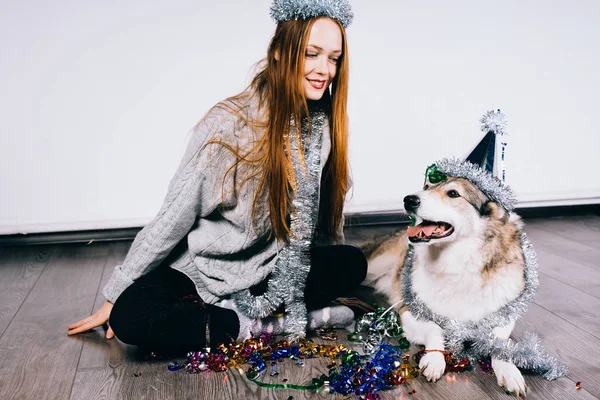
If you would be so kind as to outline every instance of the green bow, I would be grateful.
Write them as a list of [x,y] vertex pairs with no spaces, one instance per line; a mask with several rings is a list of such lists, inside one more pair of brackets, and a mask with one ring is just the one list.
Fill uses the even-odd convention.
[[431,164],[433,165],[428,166],[425,173],[425,183],[426,183],[428,179],[430,183],[435,184],[436,184],[442,181],[446,181],[447,180],[447,176],[445,173],[438,170],[436,164]]

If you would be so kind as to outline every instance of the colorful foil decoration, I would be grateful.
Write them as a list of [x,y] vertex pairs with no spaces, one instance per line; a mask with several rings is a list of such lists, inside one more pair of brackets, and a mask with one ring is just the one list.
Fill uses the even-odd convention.
[[[472,370],[472,365],[468,358],[460,358],[449,352],[444,351],[443,353],[446,364],[445,373],[450,372],[463,372],[467,370]],[[426,353],[426,349],[422,349],[413,355],[413,358],[416,364],[419,365],[420,360]]]
[[436,165],[437,164],[433,164],[429,166],[428,166],[425,173],[425,184],[428,181],[433,184],[436,184],[440,182],[448,180],[447,179],[447,175],[443,172],[438,169]]
[[[354,342],[362,343],[365,353],[373,354],[378,348],[377,346],[387,338],[399,338],[403,331],[400,325],[400,319],[399,314],[395,311],[391,311],[395,305],[386,310],[381,307],[374,312],[367,313],[358,319],[355,326],[355,331],[348,336],[348,339]],[[408,348],[406,340],[399,340],[401,348]]]
[[[322,388],[345,395],[355,394],[362,398],[374,400],[379,399],[378,391],[390,389],[418,375],[418,368],[410,364],[408,355],[403,356],[400,346],[393,346],[382,341],[391,338],[398,339],[402,332],[398,313],[392,310],[393,306],[388,309],[379,308],[374,312],[365,314],[357,323],[356,329],[348,338],[354,341],[363,343],[363,347],[369,350],[364,356],[341,345],[319,345],[305,338],[292,342],[284,340],[275,342],[273,334],[263,334],[257,339],[250,339],[243,342],[235,342],[228,345],[222,344],[214,351],[205,350],[188,353],[186,362],[182,366],[177,362],[169,363],[168,370],[173,371],[184,369],[189,373],[200,373],[206,371],[224,371],[230,368],[240,368],[244,365],[249,365],[245,376],[257,385],[266,388],[283,388],[301,390],[318,390]],[[277,362],[286,358],[294,360],[302,367],[304,359],[317,358],[330,358],[328,374],[323,374],[306,385],[289,384],[285,378],[282,384],[260,382],[259,378],[263,372],[273,377],[278,375]],[[408,345],[407,339],[399,338],[400,344]]]

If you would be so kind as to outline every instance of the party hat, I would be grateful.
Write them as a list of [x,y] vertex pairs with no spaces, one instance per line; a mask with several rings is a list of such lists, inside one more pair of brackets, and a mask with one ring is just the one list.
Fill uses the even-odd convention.
[[506,120],[503,114],[498,110],[496,111],[488,111],[481,119],[481,129],[484,133],[484,137],[480,141],[464,160],[455,158],[445,158],[428,167],[426,171],[426,180],[433,184],[446,180],[446,176],[458,177],[468,179],[490,198],[509,212],[513,210],[516,204],[516,196],[510,187],[505,184],[505,175],[504,159],[506,143],[505,137]]

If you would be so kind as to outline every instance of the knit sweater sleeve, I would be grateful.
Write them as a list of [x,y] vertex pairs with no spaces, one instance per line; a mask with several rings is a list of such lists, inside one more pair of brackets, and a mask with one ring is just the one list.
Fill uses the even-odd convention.
[[136,279],[149,272],[161,263],[172,250],[189,232],[203,208],[212,205],[203,203],[209,202],[216,203],[220,199],[211,199],[207,193],[213,193],[215,184],[221,182],[227,169],[224,165],[227,150],[221,145],[210,145],[203,147],[210,138],[232,137],[234,126],[234,116],[220,109],[214,107],[198,124],[193,130],[182,160],[169,185],[163,204],[158,213],[136,236],[122,264],[116,266],[108,282],[102,292],[106,299],[113,303],[126,288]]

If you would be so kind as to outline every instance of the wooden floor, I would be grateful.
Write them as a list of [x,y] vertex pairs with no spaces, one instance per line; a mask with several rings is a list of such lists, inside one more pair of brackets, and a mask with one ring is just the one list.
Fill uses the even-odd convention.
[[[193,375],[182,371],[169,372],[166,365],[174,359],[146,361],[131,347],[114,340],[105,341],[102,329],[75,337],[66,337],[67,325],[89,315],[104,301],[99,292],[115,265],[124,258],[130,242],[95,242],[88,245],[80,244],[0,248],[0,399],[265,399],[343,398],[338,395],[281,389],[264,389],[247,380],[239,370]],[[518,339],[527,330],[537,332],[542,338],[547,350],[570,367],[568,377],[551,382],[529,375],[525,377],[529,390],[528,399],[600,399],[600,216],[594,215],[527,220],[527,231],[540,258],[540,290],[528,313],[518,322],[513,336]],[[422,376],[411,380],[392,392],[380,392],[386,399],[510,399],[497,385],[494,376],[486,375],[476,368],[469,372],[447,374],[437,383],[428,383]],[[306,384],[311,378],[327,372],[326,360],[307,360],[303,368],[288,360],[280,369],[279,377],[263,377],[268,382]],[[360,241],[394,227],[348,228],[348,242]],[[339,342],[348,343],[341,331]],[[581,390],[576,390],[576,382],[581,382]]]

